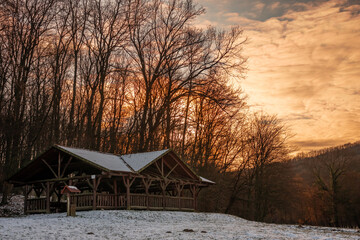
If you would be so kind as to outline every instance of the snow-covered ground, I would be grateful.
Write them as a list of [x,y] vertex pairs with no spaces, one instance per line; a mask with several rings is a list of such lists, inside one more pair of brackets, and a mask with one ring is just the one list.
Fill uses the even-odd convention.
[[292,225],[282,225],[259,223],[245,220],[241,218],[224,214],[157,211],[135,211],[116,210],[112,211],[97,211],[77,212],[77,217],[66,217],[66,213],[30,215],[19,217],[12,217],[0,218],[0,239],[360,239],[360,234],[359,230],[353,229],[340,229],[321,227],[312,227],[308,226],[300,227]]
[[[17,216],[22,215],[24,211],[24,196],[20,195],[11,195],[8,200],[10,202],[6,205],[0,205],[0,217],[4,217]],[[2,199],[2,194],[0,194],[0,203]]]

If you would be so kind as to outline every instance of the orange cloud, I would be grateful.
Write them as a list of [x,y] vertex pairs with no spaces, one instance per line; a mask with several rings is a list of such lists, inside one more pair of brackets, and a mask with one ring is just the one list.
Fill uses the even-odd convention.
[[[249,56],[247,77],[243,82],[242,86],[249,96],[249,101],[255,108],[262,109],[270,113],[278,114],[280,118],[285,119],[289,124],[296,135],[293,139],[293,143],[306,151],[360,140],[360,13],[360,5],[350,5],[344,0],[322,2],[318,4],[301,2],[301,11],[289,9],[280,16],[270,18],[264,21],[252,20],[237,12],[222,12],[222,21],[216,21],[218,26],[224,27],[237,24],[243,27],[250,40],[244,50],[244,54]],[[272,3],[273,8],[279,8],[280,3]]]

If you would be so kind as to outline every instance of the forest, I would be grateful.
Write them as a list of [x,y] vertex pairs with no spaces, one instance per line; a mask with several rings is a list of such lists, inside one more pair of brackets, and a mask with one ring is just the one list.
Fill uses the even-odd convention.
[[224,212],[259,221],[336,226],[360,226],[360,190],[358,186],[360,181],[360,143],[300,155],[294,158],[289,155],[293,150],[289,143],[291,134],[285,122],[275,116],[262,112],[256,112],[246,103],[246,95],[240,87],[246,68],[246,59],[241,51],[246,47],[246,37],[239,27],[224,30],[209,26],[206,30],[195,26],[194,21],[205,12],[204,8],[189,0],[1,0],[0,8],[0,190],[6,197],[13,189],[5,180],[18,169],[53,144],[57,144],[119,154],[123,154],[172,148],[191,166],[200,174],[216,182],[215,186],[202,191],[201,211]]

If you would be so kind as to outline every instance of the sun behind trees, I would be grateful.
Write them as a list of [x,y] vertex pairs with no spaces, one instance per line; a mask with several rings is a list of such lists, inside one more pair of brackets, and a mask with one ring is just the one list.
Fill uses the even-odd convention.
[[[220,124],[229,131],[234,127],[236,115],[243,110],[245,105],[241,92],[230,86],[226,72],[235,70],[241,72],[244,60],[240,54],[244,40],[241,29],[235,27],[226,32],[210,27],[202,31],[192,25],[194,19],[205,11],[191,1],[177,0],[141,1],[127,1],[121,0],[109,1],[85,0],[79,1],[61,0],[32,0],[12,1],[1,1],[0,16],[0,36],[2,44],[0,48],[0,108],[1,120],[0,137],[1,181],[49,146],[55,143],[115,153],[141,152],[173,147],[186,159],[192,159],[192,165],[204,167],[208,164],[220,164],[221,156],[213,157],[214,141],[220,142],[221,135],[210,137],[212,133],[220,134]],[[213,128],[204,128],[209,116],[219,119]]]

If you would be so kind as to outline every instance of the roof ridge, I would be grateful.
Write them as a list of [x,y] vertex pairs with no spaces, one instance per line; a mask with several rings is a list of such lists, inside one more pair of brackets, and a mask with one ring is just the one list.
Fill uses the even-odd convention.
[[113,153],[98,151],[84,148],[76,147],[72,147],[71,145],[71,147],[59,145],[60,144],[56,144],[56,146],[60,147],[69,148],[80,150],[83,150],[93,152],[104,154],[116,156],[121,156]]
[[143,152],[132,153],[119,155],[122,156],[132,155],[139,154],[144,154],[157,152],[166,151],[170,150],[170,148],[166,149],[158,150],[155,151]]
[[125,161],[122,157],[122,155],[119,155],[119,157],[124,163],[128,168],[134,172],[137,172]]

